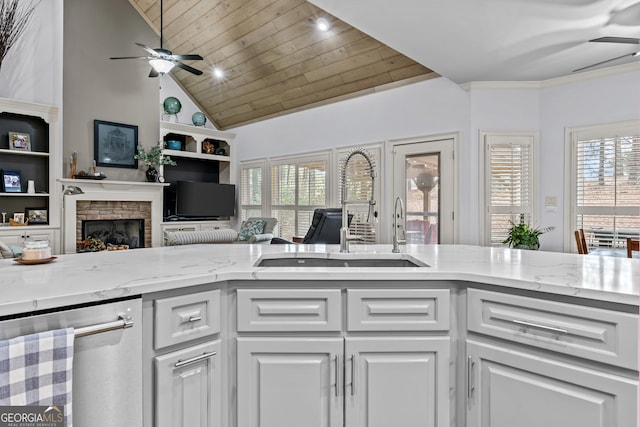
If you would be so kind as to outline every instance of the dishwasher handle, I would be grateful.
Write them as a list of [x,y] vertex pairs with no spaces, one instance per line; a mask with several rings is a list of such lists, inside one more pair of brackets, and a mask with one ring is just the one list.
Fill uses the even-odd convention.
[[123,314],[120,314],[116,321],[92,325],[75,329],[74,334],[75,338],[83,337],[116,330],[130,328],[134,326],[133,320],[131,316]]

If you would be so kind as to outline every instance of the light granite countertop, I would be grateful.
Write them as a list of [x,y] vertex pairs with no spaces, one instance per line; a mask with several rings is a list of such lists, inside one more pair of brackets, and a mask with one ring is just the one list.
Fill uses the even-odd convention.
[[[12,260],[0,260],[0,316],[111,299],[209,283],[237,280],[266,280],[282,282],[308,280],[377,281],[433,280],[466,281],[637,306],[640,280],[640,263],[634,259],[458,245],[418,246],[410,245],[401,247],[402,252],[431,266],[427,267],[405,267],[401,268],[373,267],[326,268],[314,267],[253,267],[260,257],[281,254],[291,256],[340,257],[338,245],[244,245],[224,244],[163,247],[124,251],[60,255],[52,263],[37,265],[22,265]],[[368,258],[391,256],[391,245],[352,245],[352,256]]]

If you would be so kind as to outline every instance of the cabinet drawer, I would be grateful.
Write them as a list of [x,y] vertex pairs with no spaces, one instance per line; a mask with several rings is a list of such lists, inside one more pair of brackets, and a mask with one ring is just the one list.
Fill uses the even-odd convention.
[[439,289],[403,289],[359,290],[349,289],[347,293],[348,331],[424,331],[449,330],[449,290]]
[[583,306],[473,289],[468,289],[468,330],[592,360],[635,370],[638,369],[637,351],[638,343],[638,319],[637,315]]
[[155,329],[154,334],[154,347],[158,349],[220,332],[220,290],[211,291],[154,300]]
[[217,221],[213,223],[204,223],[200,226],[201,231],[210,231],[222,229],[227,229],[231,228],[230,222],[228,221]]
[[318,290],[241,290],[237,290],[237,302],[238,310],[237,327],[238,331],[341,331],[341,293],[340,289]]

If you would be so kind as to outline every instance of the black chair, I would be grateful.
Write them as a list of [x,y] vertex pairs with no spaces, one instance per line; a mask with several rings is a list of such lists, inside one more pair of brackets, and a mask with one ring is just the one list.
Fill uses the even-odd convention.
[[[311,224],[303,240],[302,244],[340,244],[340,229],[342,226],[342,208],[315,208]],[[274,237],[271,242],[273,244],[291,244],[292,242],[285,239]],[[353,215],[349,214],[348,219],[350,225]]]

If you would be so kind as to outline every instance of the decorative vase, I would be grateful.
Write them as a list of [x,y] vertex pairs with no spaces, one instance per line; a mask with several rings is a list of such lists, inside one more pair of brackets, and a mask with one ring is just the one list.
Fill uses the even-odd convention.
[[146,178],[148,182],[157,182],[158,180],[158,172],[156,168],[151,166],[150,165],[146,171]]
[[206,123],[206,116],[201,112],[197,112],[192,115],[192,121],[195,126],[204,126]]
[[163,105],[164,111],[168,114],[176,114],[181,111],[181,107],[182,107],[180,102],[177,98],[173,97],[168,97],[164,100]]

